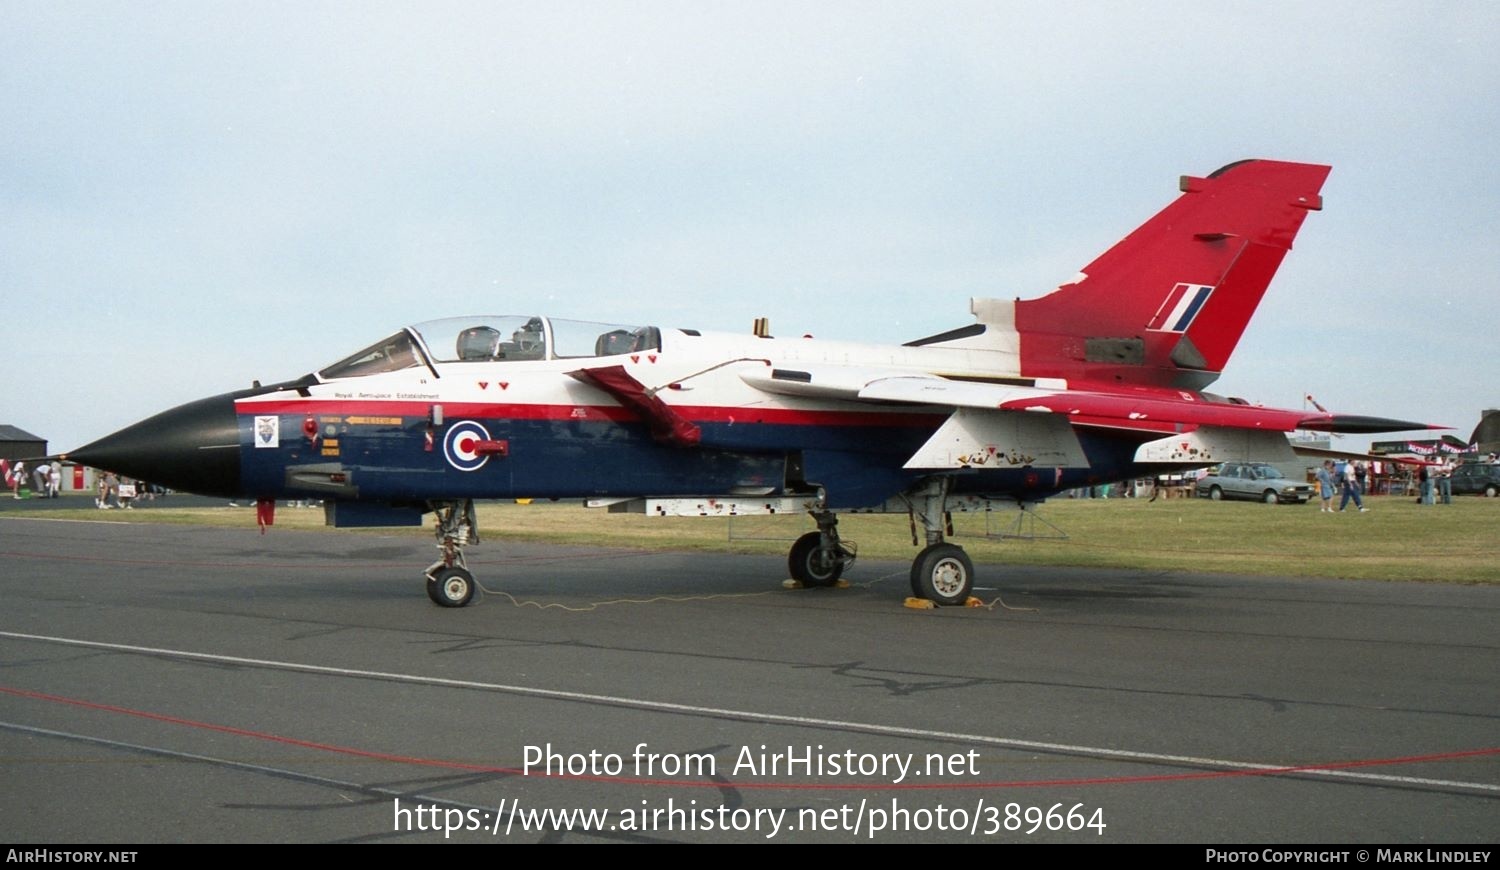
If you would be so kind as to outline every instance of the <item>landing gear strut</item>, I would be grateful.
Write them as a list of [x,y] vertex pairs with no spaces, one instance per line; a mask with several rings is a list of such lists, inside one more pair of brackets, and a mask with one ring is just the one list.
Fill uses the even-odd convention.
[[945,535],[952,535],[951,517],[944,508],[951,481],[948,477],[936,477],[926,481],[906,497],[912,524],[913,544],[917,544],[916,525],[919,518],[923,526],[926,545],[913,562],[910,577],[910,583],[913,595],[943,605],[955,606],[964,604],[971,595],[974,581],[973,563],[961,547],[945,542]]
[[791,577],[807,587],[826,587],[835,585],[843,572],[855,559],[852,549],[841,542],[837,530],[837,516],[831,511],[819,509],[808,511],[818,525],[818,531],[809,532],[798,538],[791,548],[788,561]]
[[435,502],[431,504],[436,517],[436,535],[441,557],[425,571],[427,594],[434,603],[446,607],[463,607],[471,602],[477,585],[472,573],[466,568],[462,547],[480,543],[472,499],[461,501]]

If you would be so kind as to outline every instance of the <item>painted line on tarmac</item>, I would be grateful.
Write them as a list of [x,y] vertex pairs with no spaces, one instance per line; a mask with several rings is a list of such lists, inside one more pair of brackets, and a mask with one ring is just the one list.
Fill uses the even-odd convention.
[[[822,728],[912,739],[926,739],[1135,762],[1245,772],[1249,774],[1312,776],[1360,784],[1434,787],[1500,794],[1500,784],[1380,774],[1344,768],[1351,767],[1447,760],[1465,756],[1500,754],[1498,748],[1411,758],[1342,762],[1320,765],[1272,764],[1097,747],[851,721],[693,705],[555,689],[328,666],[14,632],[0,631],[0,638],[152,656],[305,673],[494,692],[554,700],[594,704],[683,715],[733,719],[779,725]],[[936,787],[951,788],[955,784],[947,783]]]

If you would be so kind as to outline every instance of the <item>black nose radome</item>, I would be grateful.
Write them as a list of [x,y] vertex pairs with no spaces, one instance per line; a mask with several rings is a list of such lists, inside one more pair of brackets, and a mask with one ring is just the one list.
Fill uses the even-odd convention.
[[239,429],[233,400],[244,393],[228,393],[191,402],[153,416],[65,455],[68,460],[191,493],[227,497],[240,495],[240,456]]

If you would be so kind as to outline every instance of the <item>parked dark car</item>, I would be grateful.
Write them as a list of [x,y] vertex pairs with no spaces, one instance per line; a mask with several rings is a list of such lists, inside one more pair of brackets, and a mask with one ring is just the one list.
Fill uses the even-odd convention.
[[1451,477],[1452,492],[1456,494],[1481,494],[1487,497],[1495,497],[1500,494],[1500,465],[1481,463],[1467,463],[1456,468]]
[[1245,462],[1241,463],[1225,463],[1197,482],[1195,489],[1197,495],[1215,500],[1228,499],[1248,499],[1272,503],[1303,504],[1313,497],[1313,487],[1310,483],[1295,481],[1286,477],[1275,466],[1264,463]]

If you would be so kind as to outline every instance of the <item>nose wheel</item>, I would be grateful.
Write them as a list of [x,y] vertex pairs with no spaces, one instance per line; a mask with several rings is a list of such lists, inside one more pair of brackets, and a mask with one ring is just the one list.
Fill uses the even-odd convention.
[[477,585],[473,575],[464,564],[463,547],[478,543],[477,524],[472,499],[459,502],[431,503],[436,519],[436,535],[441,557],[424,572],[428,597],[437,605],[452,608],[463,607],[472,602]]

